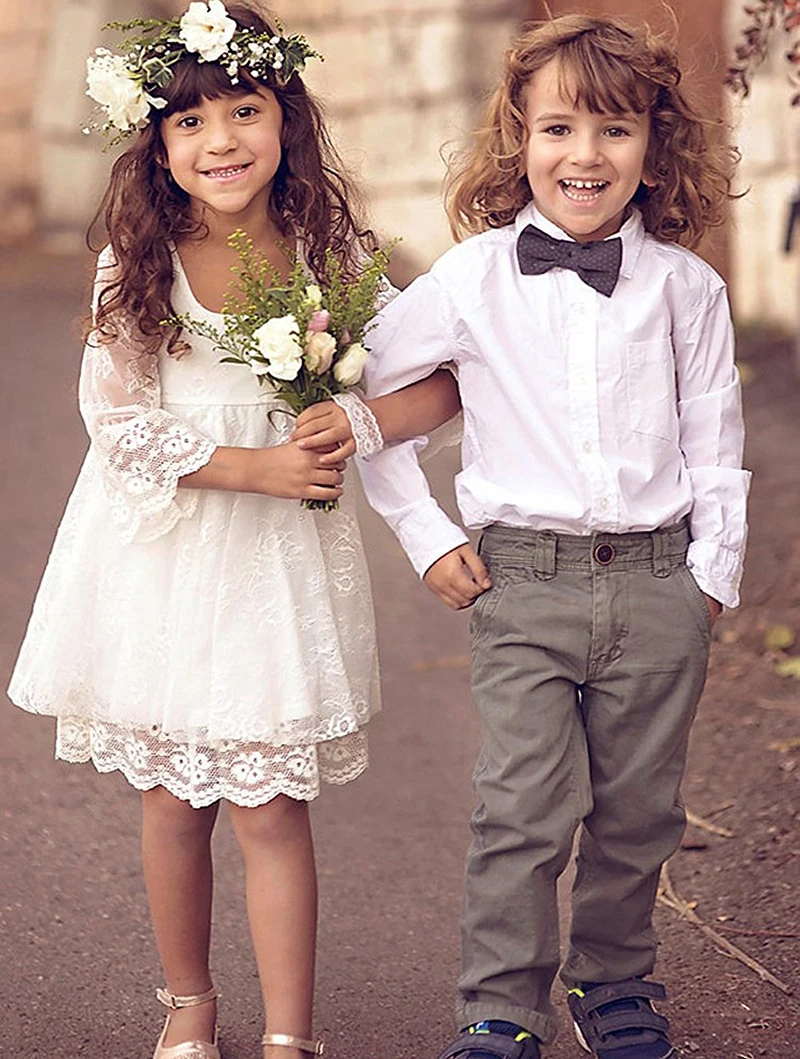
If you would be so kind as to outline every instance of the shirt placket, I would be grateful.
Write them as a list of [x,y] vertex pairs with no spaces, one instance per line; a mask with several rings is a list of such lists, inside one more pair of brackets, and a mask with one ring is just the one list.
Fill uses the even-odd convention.
[[598,389],[598,342],[597,293],[575,276],[576,288],[570,297],[566,328],[566,348],[568,371],[569,409],[575,458],[584,475],[589,487],[589,527],[611,529],[615,527],[618,515],[615,494],[601,449],[600,416]]

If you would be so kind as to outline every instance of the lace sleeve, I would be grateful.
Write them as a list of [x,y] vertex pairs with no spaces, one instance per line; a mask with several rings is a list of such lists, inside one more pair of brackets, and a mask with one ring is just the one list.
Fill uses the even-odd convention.
[[[178,490],[178,479],[208,463],[217,444],[162,408],[157,356],[138,354],[134,339],[122,321],[117,339],[104,344],[91,334],[84,350],[79,387],[80,407],[99,467],[114,523],[124,543],[149,541],[169,531],[182,518],[193,516],[197,503],[196,490]],[[94,291],[94,310],[100,292],[112,276],[113,259],[108,248],[100,256]]]

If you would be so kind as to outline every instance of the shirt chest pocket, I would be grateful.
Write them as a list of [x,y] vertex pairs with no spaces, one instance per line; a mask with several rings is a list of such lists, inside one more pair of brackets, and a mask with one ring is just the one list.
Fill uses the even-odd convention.
[[653,340],[628,343],[626,347],[626,379],[630,430],[634,433],[676,442],[678,438],[677,400],[673,350],[669,337]]

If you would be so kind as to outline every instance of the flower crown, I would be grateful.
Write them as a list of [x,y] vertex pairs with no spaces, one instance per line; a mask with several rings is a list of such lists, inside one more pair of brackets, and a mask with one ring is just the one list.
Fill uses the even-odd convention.
[[105,27],[129,34],[138,29],[141,33],[127,38],[120,43],[121,55],[99,47],[87,60],[87,93],[99,106],[106,119],[82,130],[88,134],[93,127],[106,134],[115,133],[111,145],[118,142],[149,122],[151,110],[167,107],[167,100],[155,94],[166,86],[173,76],[172,67],[190,55],[196,55],[196,62],[217,62],[224,67],[233,85],[237,85],[240,69],[254,79],[263,80],[270,75],[284,86],[295,72],[302,71],[309,57],[322,58],[301,35],[286,36],[239,26],[229,15],[221,0],[194,0],[182,17],[170,20],[144,19],[108,23]]

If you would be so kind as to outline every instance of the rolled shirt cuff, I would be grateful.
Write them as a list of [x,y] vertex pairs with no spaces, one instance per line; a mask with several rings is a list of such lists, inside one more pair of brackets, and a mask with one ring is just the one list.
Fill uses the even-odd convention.
[[419,577],[423,577],[432,564],[448,552],[469,542],[469,538],[461,528],[454,524],[432,499],[428,504],[416,506],[406,513],[391,526]]

